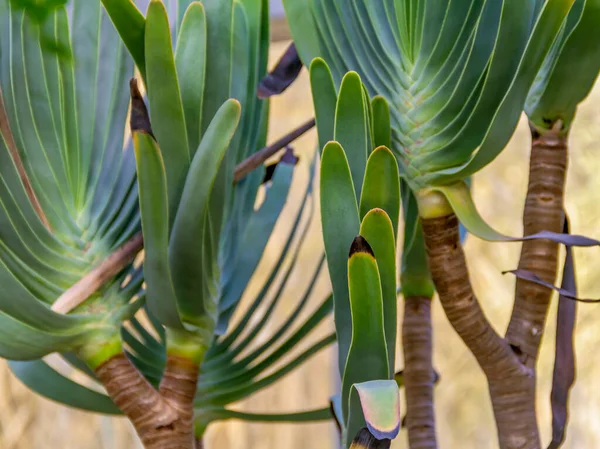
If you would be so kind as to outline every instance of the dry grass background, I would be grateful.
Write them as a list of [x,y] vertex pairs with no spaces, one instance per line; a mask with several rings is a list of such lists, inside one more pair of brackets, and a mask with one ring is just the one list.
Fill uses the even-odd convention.
[[[11,376],[4,363],[0,361],[0,449],[7,449],[129,449],[140,448],[126,420],[88,414],[66,408],[34,395]],[[436,391],[437,427],[441,449],[491,449],[496,447],[494,426],[485,381],[474,360],[449,325],[438,303],[434,306],[435,365],[443,378]],[[599,238],[600,149],[600,84],[582,106],[571,139],[571,158],[567,186],[567,206],[575,232]],[[517,235],[521,232],[520,218],[526,189],[529,134],[526,121],[522,120],[509,146],[496,161],[474,178],[474,196],[482,215],[499,230]],[[578,372],[577,382],[572,392],[570,424],[565,449],[590,449],[600,447],[600,389],[596,386],[600,373],[600,361],[595,360],[595,350],[600,343],[600,332],[595,322],[600,318],[600,305],[583,305],[579,308],[576,339]],[[294,425],[252,424],[232,421],[211,425],[206,438],[207,449],[243,449],[300,448],[323,449],[335,447],[335,431],[330,423]],[[472,281],[487,315],[500,333],[505,330],[511,310],[514,279],[500,275],[502,271],[516,267],[519,250],[519,244],[495,244],[469,238],[465,248],[471,268]],[[238,409],[251,411],[298,410],[322,406],[335,388],[334,353],[331,348],[322,352],[273,387],[239,404]],[[273,101],[270,134],[274,139],[311,116],[311,100],[306,73],[292,89]],[[554,350],[556,300],[553,300],[539,365],[538,414],[544,441],[550,441],[550,413],[549,400]],[[575,252],[581,293],[586,298],[600,293],[600,281],[597,275],[600,258],[600,249],[588,249]],[[319,226],[315,219],[312,239],[301,254],[301,270],[293,275],[288,291],[301,288],[315,263],[320,249]],[[312,133],[298,141],[295,147],[305,162],[315,145],[315,137]],[[322,278],[313,304],[317,304],[327,291],[327,280]],[[397,449],[406,448],[406,435],[403,431],[393,446]],[[283,317],[294,305],[284,302],[276,312]],[[299,194],[297,190],[290,202],[286,216],[290,217]],[[272,50],[273,61],[284,49],[284,44],[276,44]],[[306,170],[300,170],[295,181],[298,185],[306,182]],[[318,330],[322,336],[331,330],[331,323],[324,323]],[[285,236],[281,229],[272,242],[276,246]],[[269,251],[264,258],[265,267],[275,256]],[[397,367],[403,366],[400,354]]]

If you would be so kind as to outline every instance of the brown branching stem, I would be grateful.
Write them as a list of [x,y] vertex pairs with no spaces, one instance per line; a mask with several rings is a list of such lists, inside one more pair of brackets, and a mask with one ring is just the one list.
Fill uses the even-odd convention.
[[[563,134],[561,128],[562,124],[559,120],[553,129],[540,133],[532,127],[532,144],[530,160],[529,183],[523,217],[524,235],[530,235],[542,231],[562,232],[564,219],[563,208],[565,178],[567,163],[567,136]],[[552,290],[538,284],[517,278],[514,307],[505,338],[513,347],[518,349],[522,363],[534,370],[546,321]],[[556,279],[558,262],[558,244],[547,240],[531,240],[523,243],[519,264],[519,269],[530,271],[546,282],[554,284]]]
[[402,335],[403,348],[405,364],[404,375],[404,381],[407,406],[406,423],[410,449],[437,449],[437,444],[435,429],[435,420],[433,396],[435,376],[432,363],[431,297],[406,297]]
[[169,356],[159,391],[154,389],[133,365],[123,352],[105,362],[96,369],[96,374],[115,403],[131,421],[146,449],[194,449],[195,441],[193,430],[193,400],[196,389],[199,366],[186,359]]
[[534,371],[523,365],[507,341],[497,334],[485,316],[474,293],[470,282],[464,253],[459,238],[458,219],[453,213],[439,217],[422,219],[425,242],[431,274],[445,312],[452,326],[471,351],[488,379],[489,389],[497,426],[500,449],[540,449],[540,443],[535,410],[535,384]]

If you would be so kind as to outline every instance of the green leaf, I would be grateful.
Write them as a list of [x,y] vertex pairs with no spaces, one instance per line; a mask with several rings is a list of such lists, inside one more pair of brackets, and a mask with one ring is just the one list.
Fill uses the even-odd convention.
[[389,377],[392,377],[395,371],[395,355],[397,327],[396,264],[396,254],[395,235],[391,220],[385,211],[381,209],[373,209],[365,215],[361,224],[360,233],[369,243],[374,252],[381,283],[384,325],[388,357]]
[[413,238],[409,248],[405,247],[402,256],[402,265],[400,283],[402,289],[402,293],[405,298],[414,297],[423,297],[432,298],[435,291],[435,289],[428,266],[427,256],[425,246],[423,234],[420,221],[417,221],[416,228],[416,233]]
[[177,46],[175,56],[175,62],[180,88],[187,130],[187,137],[192,159],[200,142],[201,136],[202,110],[203,103],[206,65],[207,41],[206,19],[203,4],[196,1],[189,6],[185,13],[177,41]]
[[174,222],[169,245],[169,263],[180,313],[183,320],[188,323],[201,326],[206,326],[205,319],[206,315],[215,321],[217,310],[216,298],[205,298],[201,302],[198,295],[204,291],[203,270],[208,269],[203,259],[205,248],[202,239],[197,237],[203,235],[209,197],[222,160],[238,124],[240,115],[240,103],[232,99],[223,104],[209,126],[195,155],[187,177],[177,214]]
[[371,248],[366,240],[359,235],[353,241],[348,262],[348,281],[352,320],[352,339],[342,379],[342,407],[346,420],[349,415],[349,403],[351,387],[355,384],[372,380],[387,379],[391,376],[388,364],[388,352],[384,324],[382,288],[377,264]]
[[517,124],[524,106],[527,94],[542,64],[572,5],[575,0],[547,0],[530,36],[527,46],[522,54],[518,70],[513,81],[505,95],[477,151],[464,167],[441,170],[435,177],[435,184],[448,184],[458,180],[462,180],[476,172],[492,161],[507,144]]
[[90,389],[62,375],[42,360],[18,362],[17,361],[9,362],[9,366],[14,375],[29,388],[38,394],[47,398],[75,408],[87,411],[112,415],[118,415],[122,413],[108,396]]
[[336,108],[334,135],[335,140],[343,147],[347,157],[357,198],[360,199],[368,153],[371,149],[367,130],[368,120],[361,78],[354,72],[350,72],[344,78],[341,85]]
[[331,420],[331,412],[329,406],[324,408],[292,413],[253,413],[230,410],[224,408],[212,409],[204,409],[196,410],[197,420],[210,422],[233,419],[251,422],[273,422],[280,423],[284,422],[295,423]]
[[222,273],[223,291],[219,306],[222,311],[219,318],[218,333],[225,333],[233,311],[247,288],[254,273],[263,255],[282,210],[286,203],[293,176],[294,167],[287,164],[280,163],[277,167],[270,187],[266,187],[266,197],[264,202],[258,210],[251,216],[240,246],[240,252],[235,266],[228,277]]
[[312,5],[310,0],[282,0],[286,11],[286,16],[289,22],[293,39],[296,43],[297,50],[302,60],[307,64],[320,54],[320,46],[318,38],[318,32],[311,13]]
[[391,150],[392,146],[392,135],[390,119],[390,111],[388,102],[381,96],[375,96],[372,101],[371,104],[373,112],[373,119],[374,141],[375,148],[382,146],[384,146]]
[[208,39],[206,60],[209,62],[206,67],[205,88],[206,95],[203,102],[202,129],[206,129],[217,110],[231,95],[232,52],[232,41],[234,20],[233,16],[234,0],[203,0],[203,5],[205,10],[207,22],[207,35]]
[[[600,70],[600,48],[596,43],[600,38],[600,0],[577,0],[568,17],[564,32],[564,38],[558,40],[555,44],[556,49],[548,55],[544,64],[528,97],[526,109],[528,115],[539,129],[548,129],[549,125],[559,120],[563,121],[564,129],[568,129],[575,114],[577,106],[589,93]],[[572,23],[572,27],[567,26]]]
[[360,213],[362,219],[371,210],[377,208],[383,209],[387,214],[391,220],[393,227],[393,232],[394,236],[398,236],[398,223],[400,211],[400,183],[396,159],[390,150],[385,147],[379,147],[371,153],[367,162],[364,180],[360,202]]
[[170,214],[168,205],[166,172],[160,151],[155,141],[149,134],[134,131],[133,135],[136,157],[138,178],[140,207],[145,250],[144,269],[147,286],[147,300],[150,310],[164,325],[175,328],[183,328],[179,315],[169,262],[169,218]]
[[435,292],[435,288],[429,270],[417,202],[415,196],[406,183],[402,180],[401,184],[402,196],[402,205],[404,213],[404,221],[405,225],[400,282],[402,293],[404,297],[419,296],[431,298]]
[[84,327],[79,330],[75,328],[65,328],[47,331],[33,327],[12,317],[4,312],[0,312],[0,357],[11,360],[31,360],[46,356],[50,353],[57,351],[67,351],[72,350],[83,342],[89,334]]
[[466,229],[471,233],[484,240],[491,241],[513,241],[516,239],[500,233],[494,229],[482,218],[477,210],[467,185],[463,181],[446,186],[434,188],[443,194],[447,199],[452,209]]
[[337,99],[337,95],[332,76],[328,67],[322,59],[318,58],[310,64],[310,78],[317,130],[319,138],[319,148],[322,152],[327,142],[334,140],[334,129]]
[[396,380],[376,380],[353,385],[351,393],[351,405],[349,423],[347,430],[347,445],[351,443],[353,438],[366,423],[367,428],[374,437],[380,440],[387,439],[394,440],[399,432],[401,423],[400,404],[400,395]]
[[134,60],[141,74],[143,79],[145,79],[145,67],[146,61],[145,54],[145,19],[132,0],[102,0],[103,5],[109,15],[118,32]]
[[357,204],[349,166],[343,149],[337,142],[331,142],[326,145],[323,151],[321,166],[320,191],[322,232],[334,297],[334,316],[339,349],[338,352],[340,373],[343,373],[352,334],[350,304],[349,299],[347,262],[349,245],[359,232],[360,223]]
[[167,176],[167,189],[170,220],[174,219],[184,186],[185,180],[190,164],[190,154],[185,119],[173,53],[167,12],[163,3],[159,0],[152,0],[148,9],[145,32],[145,54],[147,78],[146,84],[153,130],[162,153]]

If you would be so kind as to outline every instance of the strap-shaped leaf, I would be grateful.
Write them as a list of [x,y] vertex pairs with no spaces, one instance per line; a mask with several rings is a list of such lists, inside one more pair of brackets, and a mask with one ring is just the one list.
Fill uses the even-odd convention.
[[204,97],[202,119],[202,129],[206,128],[219,107],[230,97],[232,54],[231,41],[233,21],[233,0],[204,0],[203,5],[206,12],[208,45],[206,59],[209,63],[206,67],[205,90],[208,94]]
[[9,366],[14,375],[22,381],[26,386],[40,395],[63,404],[83,410],[112,415],[119,415],[122,413],[107,395],[92,390],[62,375],[42,360],[33,361],[17,362],[18,361],[9,362]]
[[206,17],[202,3],[194,1],[185,12],[178,37],[175,60],[187,130],[187,137],[192,158],[194,155],[201,140],[202,109],[203,103],[206,66],[207,42]]
[[145,19],[141,12],[137,9],[133,0],[102,0],[102,4],[110,16],[118,32],[134,60],[143,78],[145,79],[145,66],[146,62],[145,55]]
[[564,129],[568,129],[575,114],[576,107],[589,93],[600,70],[600,49],[595,44],[600,38],[600,29],[597,25],[600,20],[600,2],[596,0],[576,0],[568,16],[561,38],[557,39],[553,49],[548,55],[527,99],[526,110],[529,117],[539,129],[547,129],[549,123],[553,123],[560,119],[563,123]]
[[209,196],[223,157],[238,124],[240,115],[240,104],[235,100],[228,100],[218,111],[203,137],[199,148],[195,155],[187,177],[181,200],[174,223],[169,244],[169,262],[180,313],[183,320],[192,324],[206,324],[195,321],[202,320],[207,315],[214,320],[217,305],[204,302],[217,300],[215,298],[206,298],[202,301],[198,301],[199,292],[204,291],[202,269],[207,269],[203,259],[205,249],[203,240],[198,237],[203,235]]
[[396,381],[392,380],[374,380],[356,384],[352,386],[350,404],[351,404],[347,430],[347,444],[349,444],[360,429],[366,426],[371,434],[378,440],[392,440],[396,438],[400,430],[401,423],[400,402],[400,393]]
[[377,208],[383,209],[392,221],[394,236],[398,235],[398,223],[400,211],[400,183],[398,171],[398,166],[395,157],[389,149],[385,147],[378,147],[371,154],[367,162],[360,201],[360,213],[362,219],[371,210]]
[[389,378],[388,353],[384,323],[382,289],[378,267],[373,251],[366,240],[361,236],[357,236],[354,240],[350,249],[350,255],[348,261],[348,281],[350,302],[352,317],[352,339],[343,373],[342,386],[342,408],[346,421],[349,416],[349,403],[351,388],[354,384],[374,380]]
[[492,241],[503,241],[516,242],[539,239],[547,239],[568,246],[585,247],[600,246],[600,241],[588,237],[577,235],[570,235],[548,231],[544,231],[531,235],[520,237],[511,237],[500,233],[487,224],[479,214],[473,201],[468,186],[464,183],[456,183],[448,186],[438,187],[434,188],[444,195],[460,221],[469,232],[485,240]]
[[274,228],[286,202],[293,178],[293,166],[286,164],[280,163],[276,169],[271,186],[267,188],[265,201],[261,206],[251,217],[240,247],[240,254],[237,260],[236,265],[225,279],[223,294],[219,305],[221,312],[217,331],[221,334],[225,332],[236,305],[240,300],[250,281],[261,259]]
[[349,244],[359,232],[360,223],[354,187],[348,163],[343,149],[337,142],[331,142],[326,145],[322,153],[320,188],[321,196],[321,217],[323,237],[334,297],[334,314],[338,344],[339,370],[343,374],[352,335],[350,305],[348,289],[348,274],[347,261]]
[[153,130],[162,153],[167,176],[167,189],[170,221],[174,219],[184,186],[186,175],[190,165],[190,153],[183,107],[175,65],[168,17],[164,4],[159,0],[152,0],[148,9],[145,31],[145,40],[146,80]]
[[[217,345],[218,352],[229,347],[245,331],[247,326],[271,289],[275,284],[276,280],[283,269],[284,263],[288,257],[294,241],[301,228],[300,223],[305,214],[304,210],[307,203],[312,197],[312,187],[310,183],[306,189],[305,194],[299,209],[292,224],[286,240],[282,247],[278,257],[271,269],[267,279],[253,301],[247,308],[243,316],[236,325]],[[226,297],[233,302],[232,306],[226,309],[221,312],[222,319],[230,319],[236,304],[232,296]],[[298,242],[298,248],[302,243],[307,234],[306,228],[301,233]],[[297,257],[298,249],[292,254],[292,262]],[[237,301],[240,301],[241,297],[237,297]],[[309,213],[309,218],[312,211],[312,209]]]
[[504,98],[476,154],[462,170],[450,169],[440,173],[435,183],[447,183],[452,180],[463,179],[478,171],[493,160],[505,146],[515,129],[524,106],[527,94],[542,64],[572,5],[575,0],[548,0],[542,10],[529,39],[528,44],[523,54],[514,80]]
[[393,151],[399,155],[400,170],[414,190],[464,179],[494,159],[511,136],[536,73],[554,40],[574,0],[550,0],[544,3],[513,0],[444,2],[425,0],[398,2],[375,0],[367,3],[338,0],[285,0],[284,5],[297,48],[305,64],[319,56],[326,61],[337,85],[348,71],[357,71],[370,96],[380,95],[389,101]]
[[392,136],[390,112],[389,105],[383,96],[377,96],[372,100],[371,105],[373,112],[373,128],[374,134],[373,139],[375,148],[382,146],[389,148],[392,148]]
[[322,151],[328,141],[334,140],[334,128],[337,99],[337,95],[333,80],[329,69],[322,59],[318,58],[313,61],[310,66],[310,79],[314,106],[316,123],[319,139],[319,149]]
[[361,224],[360,235],[366,239],[374,252],[381,284],[383,314],[385,335],[388,356],[389,378],[393,377],[395,370],[395,355],[397,327],[397,317],[396,252],[395,233],[390,218],[383,209],[373,209],[365,215]]
[[355,73],[348,73],[342,82],[336,107],[334,130],[334,138],[343,147],[347,157],[357,198],[360,199],[367,159],[367,155],[371,150],[368,128],[369,124],[362,84],[360,77]]
[[138,177],[140,208],[145,247],[144,271],[147,284],[147,300],[150,310],[161,322],[170,327],[177,328],[183,328],[178,310],[169,261],[169,213],[167,190],[167,179],[166,172],[160,151],[155,141],[149,134],[133,130],[133,135],[136,157]]
[[416,232],[409,247],[405,247],[402,256],[402,264],[400,285],[402,289],[402,293],[404,297],[425,297],[429,298],[433,297],[435,289],[429,270],[428,265],[422,228],[419,221],[416,222]]
[[17,320],[4,312],[0,312],[0,357],[12,360],[32,360],[37,359],[55,351],[69,351],[74,349],[80,345],[89,335],[84,327],[78,331],[74,328],[55,326],[57,328],[50,331],[32,327],[26,323]]

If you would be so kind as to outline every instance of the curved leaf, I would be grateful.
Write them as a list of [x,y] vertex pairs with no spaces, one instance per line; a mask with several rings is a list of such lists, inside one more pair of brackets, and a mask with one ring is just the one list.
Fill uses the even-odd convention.
[[567,18],[562,38],[557,40],[554,50],[548,56],[530,92],[525,109],[529,117],[539,129],[546,129],[558,120],[562,120],[564,129],[568,129],[574,116],[577,106],[589,93],[600,70],[600,50],[595,43],[600,39],[600,29],[597,25],[600,21],[600,0],[577,0]]
[[187,130],[187,137],[192,159],[197,149],[201,138],[202,109],[203,103],[206,65],[207,41],[206,18],[202,3],[193,2],[185,13],[177,40],[177,46],[175,56],[175,61]]
[[361,193],[367,159],[367,155],[371,149],[367,131],[368,119],[362,84],[358,74],[350,72],[344,78],[341,85],[335,112],[334,138],[343,147],[347,157],[357,198],[361,198]]
[[229,100],[219,110],[208,128],[195,155],[187,177],[174,223],[169,244],[169,266],[172,274],[173,284],[181,317],[185,322],[202,326],[206,325],[204,316],[216,320],[217,307],[216,298],[204,297],[202,302],[198,300],[200,293],[204,291],[205,285],[202,274],[207,268],[203,260],[206,247],[199,236],[203,235],[209,198],[220,164],[238,124],[240,115],[240,104],[235,100]]
[[347,258],[349,245],[359,232],[360,223],[354,187],[347,160],[343,149],[337,142],[330,142],[325,147],[322,154],[320,188],[321,196],[321,217],[323,237],[334,297],[334,315],[338,344],[339,370],[343,373],[352,333],[351,328],[351,317],[348,284]]
[[121,411],[117,407],[107,395],[94,391],[62,375],[42,360],[34,360],[36,361],[18,362],[9,362],[9,366],[14,375],[22,381],[26,386],[40,395],[63,404],[83,410],[112,415],[120,415]]
[[400,211],[400,185],[397,162],[390,150],[385,147],[378,147],[371,154],[367,162],[363,187],[360,202],[360,213],[362,219],[371,210],[377,208],[383,209],[392,221],[394,237],[398,235],[398,223]]
[[356,383],[389,378],[388,353],[384,324],[382,289],[377,263],[372,250],[367,241],[359,235],[353,241],[348,262],[348,279],[350,303],[352,316],[352,339],[343,373],[342,386],[342,408],[346,421],[349,416],[349,404],[351,387]]
[[395,235],[391,220],[385,211],[381,209],[372,209],[364,218],[361,224],[360,235],[366,239],[374,252],[381,283],[383,314],[386,343],[388,355],[389,377],[391,378],[395,371],[395,354],[397,330],[396,261],[396,254]]
[[319,138],[319,148],[322,152],[327,142],[334,140],[334,129],[337,99],[337,95],[333,80],[329,69],[323,60],[319,58],[312,61],[310,68],[310,78],[317,130]]
[[169,262],[169,213],[167,190],[167,179],[166,172],[160,151],[154,139],[148,134],[134,130],[133,135],[136,157],[138,177],[140,207],[145,248],[144,270],[147,286],[147,302],[152,313],[165,325],[175,328],[183,328],[179,315]]
[[167,178],[167,188],[170,223],[174,220],[185,182],[186,175],[190,165],[190,153],[183,107],[172,48],[172,42],[167,12],[163,3],[159,0],[152,0],[148,9],[145,30],[145,39],[146,81],[151,118],[154,132],[163,157]]
[[348,430],[348,437],[357,434],[360,428],[365,427],[361,422],[365,423],[371,434],[379,440],[387,439],[392,440],[396,438],[399,432],[401,423],[400,404],[400,393],[396,381],[392,380],[375,380],[353,385],[351,392],[351,407]]

